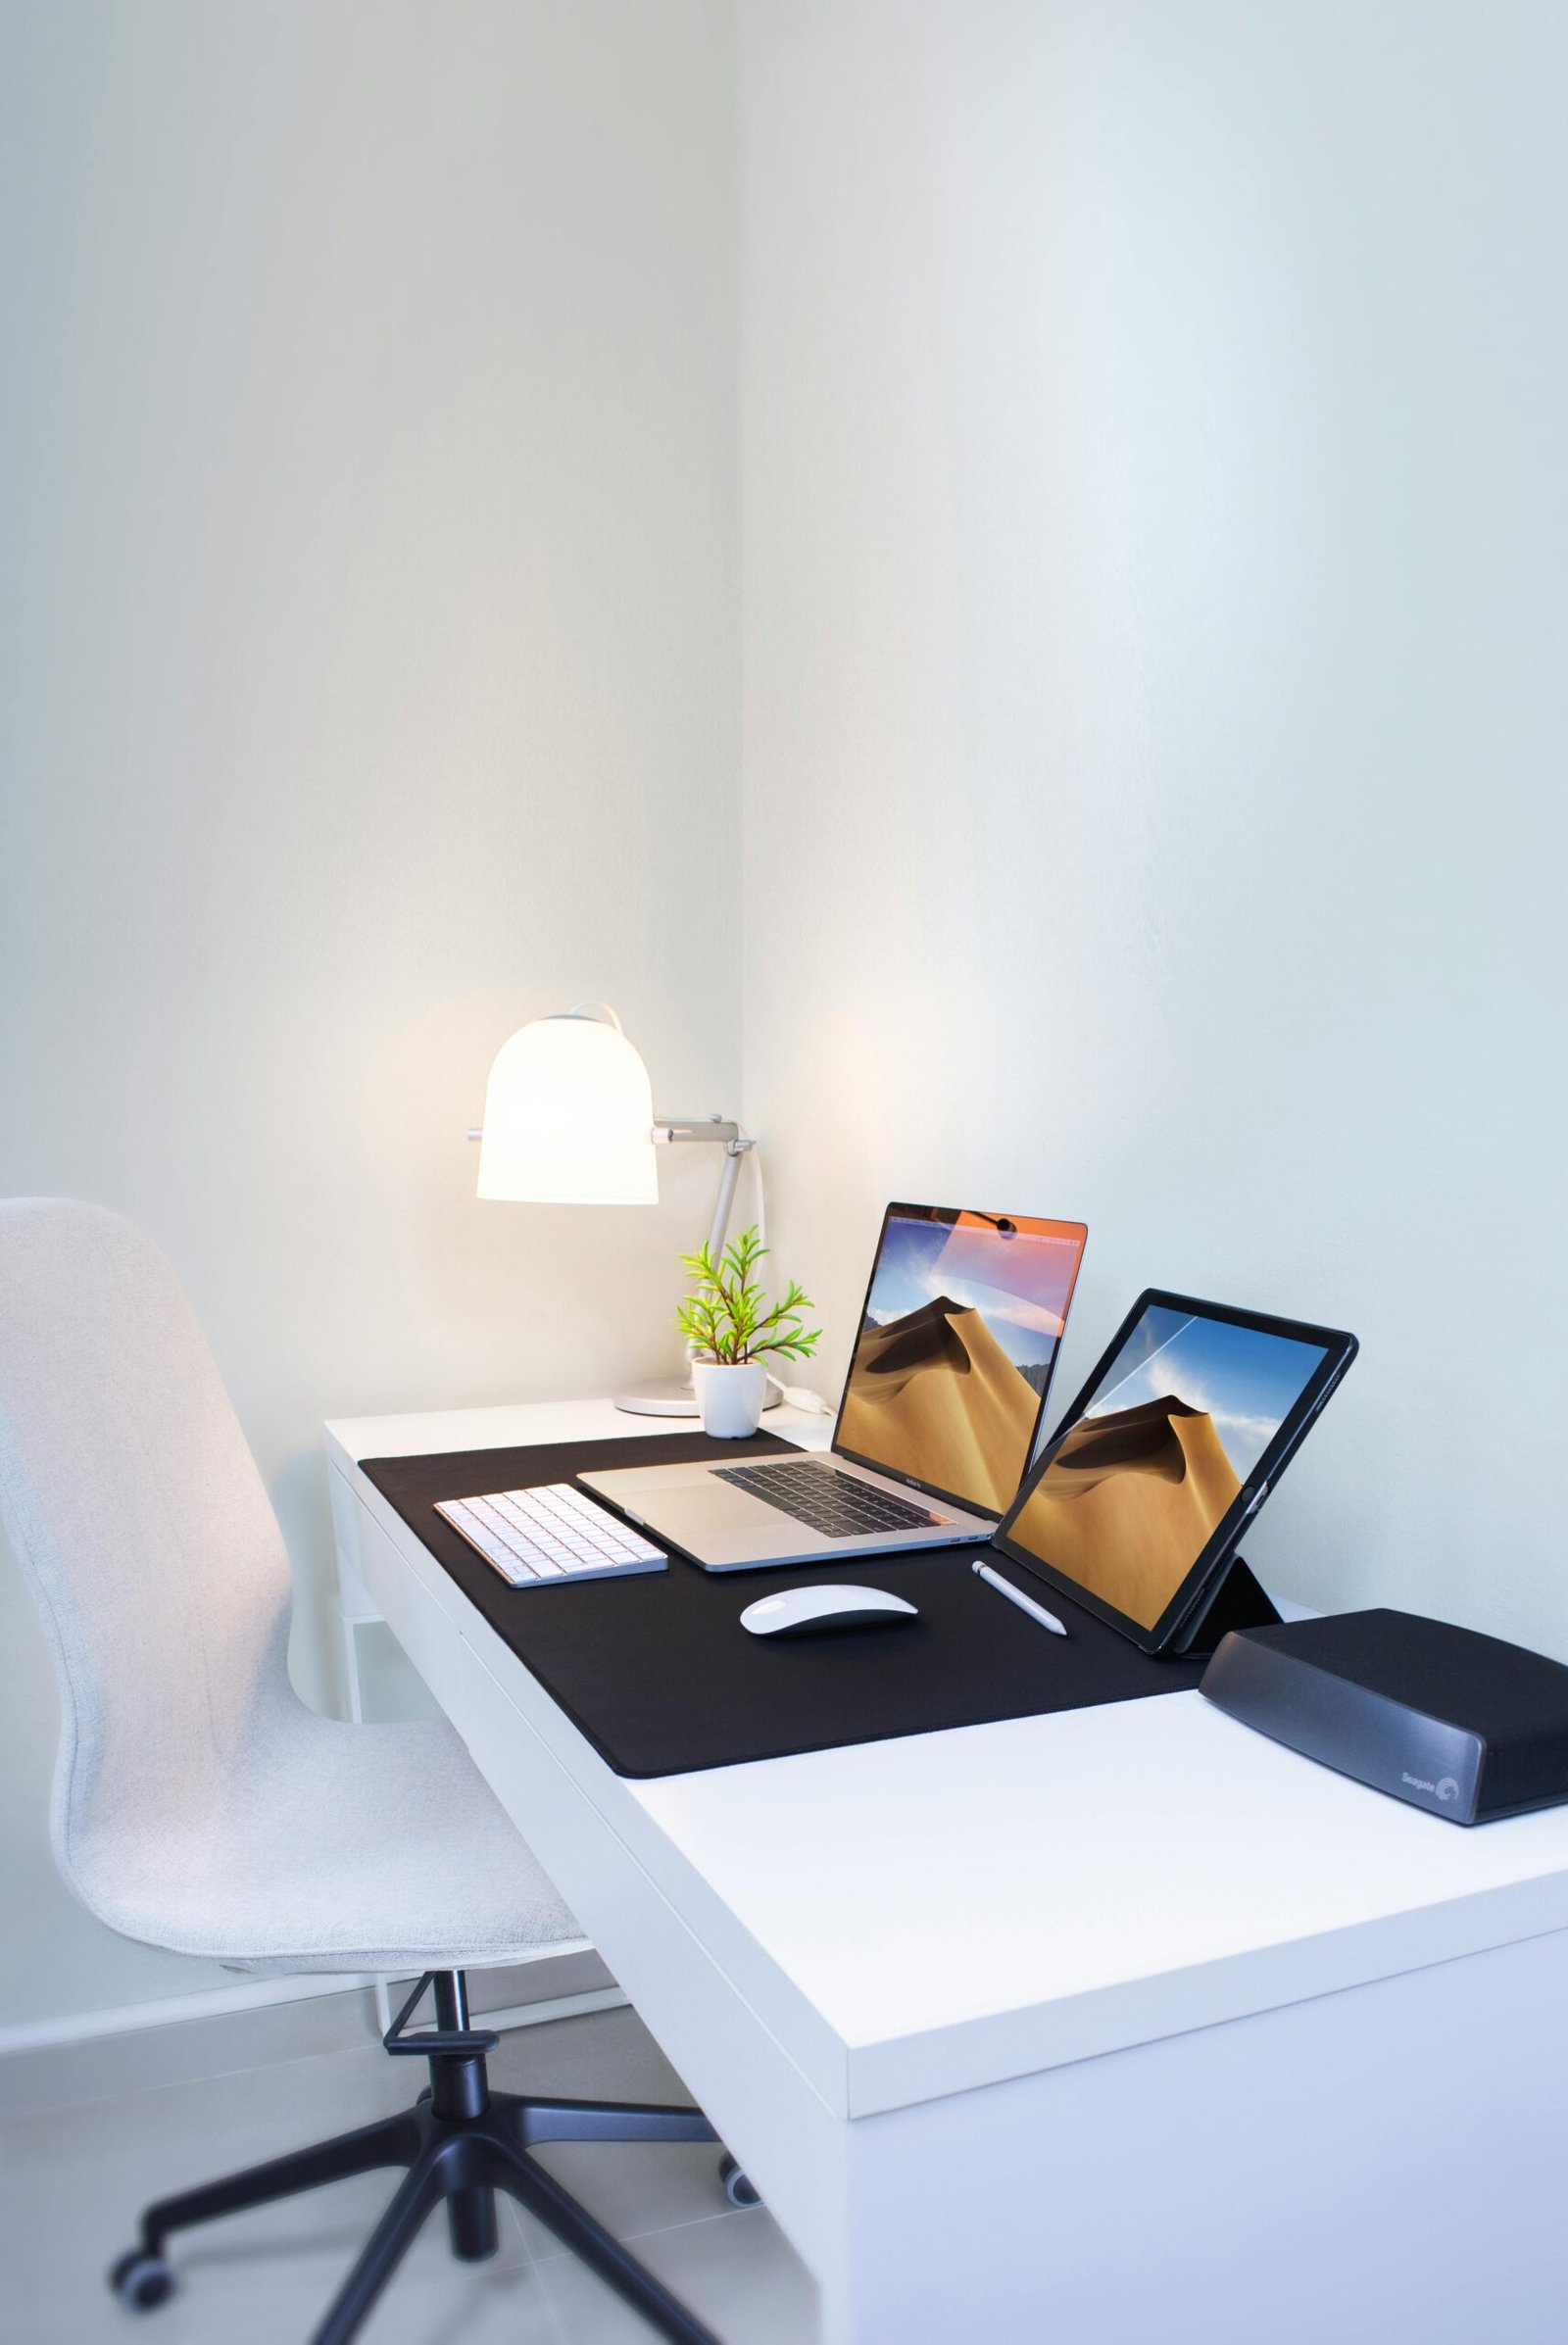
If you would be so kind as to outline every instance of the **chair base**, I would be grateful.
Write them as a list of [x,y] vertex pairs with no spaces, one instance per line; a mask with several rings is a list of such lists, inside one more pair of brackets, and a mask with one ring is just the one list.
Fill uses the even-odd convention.
[[[561,2186],[531,2153],[543,2143],[565,2140],[615,2142],[716,2141],[713,2129],[698,2110],[671,2106],[546,2100],[489,2091],[483,2055],[431,2056],[432,2086],[411,2110],[151,2206],[142,2217],[139,2244],[115,2265],[109,2283],[131,2308],[148,2311],[172,2294],[175,2277],[163,2252],[172,2232],[379,2168],[404,2168],[404,2177],[310,2345],[344,2345],[357,2334],[424,2223],[439,2203],[446,2206],[453,2254],[466,2261],[483,2260],[498,2249],[495,2192],[501,2189],[529,2210],[673,2345],[719,2345],[719,2341]],[[733,2202],[745,2204],[748,2187],[727,2159],[723,2174]]]

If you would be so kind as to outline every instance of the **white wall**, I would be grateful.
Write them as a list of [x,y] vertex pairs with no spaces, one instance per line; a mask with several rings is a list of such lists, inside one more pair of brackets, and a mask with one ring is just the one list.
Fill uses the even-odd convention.
[[[316,1699],[329,1691],[322,1415],[605,1389],[618,1372],[673,1365],[674,1252],[705,1214],[713,1168],[671,1158],[658,1214],[480,1207],[467,1144],[492,1050],[522,1018],[595,993],[620,1006],[667,1109],[736,1111],[737,1005],[710,970],[733,937],[736,721],[733,25],[719,0],[464,0],[463,7],[13,0],[0,23],[0,1193],[74,1193],[125,1208],[169,1248],[192,1295],[280,1509],[302,1589],[295,1676]],[[112,1939],[54,1882],[44,1833],[55,1705],[32,1617],[8,1564],[0,1588],[0,1873],[7,1884],[0,2023],[137,2001],[223,1976]]]
[[[1250,1549],[1279,1588],[1326,1603],[1403,1599],[1568,1651],[1554,1480],[1563,1410],[1562,953],[1565,17],[1557,5],[750,0],[741,8],[741,337],[737,346],[732,21],[721,0],[465,0],[461,8],[13,1],[0,24],[0,1189],[74,1191],[126,1207],[173,1252],[278,1499],[304,1594],[296,1672],[326,1690],[321,1414],[591,1388],[664,1346],[670,1255],[706,1202],[709,1168],[670,1162],[658,1217],[477,1207],[465,1144],[492,1049],[521,1017],[593,991],[628,1012],[666,1107],[730,1107],[742,1059],[734,1001],[711,969],[735,936],[736,742],[744,762],[747,1110],[769,1144],[780,1261],[818,1293],[840,1374],[879,1207],[891,1193],[1086,1215],[1094,1232],[1059,1385],[1064,1401],[1136,1287],[1153,1280],[1352,1324],[1366,1349]],[[180,1991],[203,1974],[99,1933],[54,1887],[42,1832],[54,1711],[35,1633],[9,1575],[0,1601],[0,1862],[10,1892],[0,2022]],[[722,883],[729,908],[682,934],[680,901]],[[745,562],[736,632],[737,347]]]
[[1064,1406],[1138,1287],[1152,1282],[1353,1327],[1364,1352],[1248,1547],[1267,1581],[1318,1605],[1402,1601],[1568,1653],[1560,1497],[1565,1378],[1564,857],[1568,13],[1546,4],[1004,0],[758,0],[742,9],[744,734],[748,1115],[772,1146],[780,1265],[812,1288],[832,1332],[823,1381],[841,1373],[880,1206],[889,1195],[1086,1217],[1092,1236],[1054,1401]]

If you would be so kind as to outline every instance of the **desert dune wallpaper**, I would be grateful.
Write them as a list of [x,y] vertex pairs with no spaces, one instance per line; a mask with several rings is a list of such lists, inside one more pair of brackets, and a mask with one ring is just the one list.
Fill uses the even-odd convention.
[[948,1221],[912,1211],[888,1218],[847,1389],[838,1437],[849,1451],[1001,1515],[1011,1502],[1024,1471],[1043,1394],[1049,1383],[1083,1246],[1082,1229],[1067,1225],[961,1214]]
[[1065,1433],[1007,1535],[1014,1542],[1147,1629],[1153,1627],[1222,1520],[1295,1401],[1326,1355],[1319,1347],[1236,1325],[1152,1309],[1144,1314],[1076,1423]]

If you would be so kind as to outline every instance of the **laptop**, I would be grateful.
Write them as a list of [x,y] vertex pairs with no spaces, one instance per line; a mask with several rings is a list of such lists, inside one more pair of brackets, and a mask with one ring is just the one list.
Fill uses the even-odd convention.
[[1084,1225],[893,1202],[886,1211],[829,1454],[586,1472],[579,1482],[706,1570],[720,1572],[991,1539],[1014,1496],[1032,1455],[1087,1236]]

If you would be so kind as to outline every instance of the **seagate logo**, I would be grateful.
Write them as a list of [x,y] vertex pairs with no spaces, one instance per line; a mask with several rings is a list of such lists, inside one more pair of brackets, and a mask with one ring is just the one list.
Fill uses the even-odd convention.
[[1439,1802],[1446,1805],[1453,1802],[1459,1795],[1458,1781],[1448,1776],[1435,1782],[1431,1779],[1418,1778],[1404,1770],[1400,1780],[1405,1785],[1423,1792],[1435,1795]]

